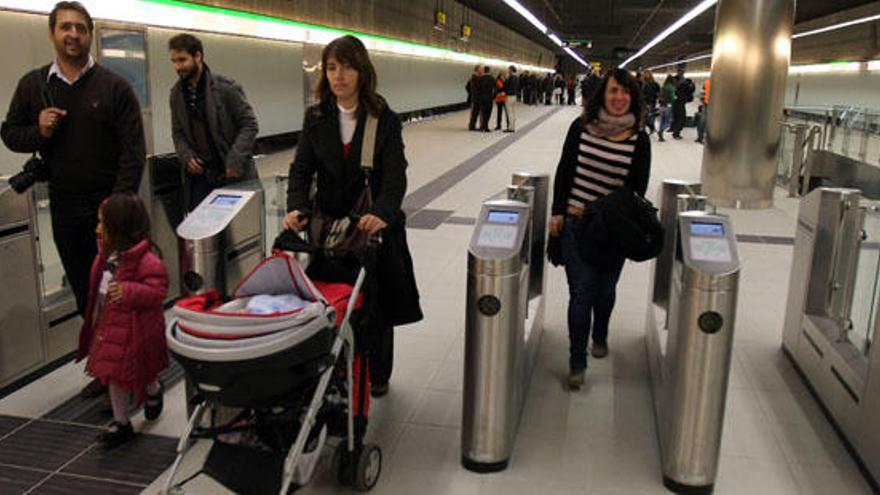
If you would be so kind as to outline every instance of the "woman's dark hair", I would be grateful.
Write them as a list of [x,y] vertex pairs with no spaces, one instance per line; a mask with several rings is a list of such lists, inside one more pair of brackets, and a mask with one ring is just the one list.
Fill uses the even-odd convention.
[[188,33],[182,33],[177,35],[176,35],[169,40],[169,50],[185,51],[190,54],[190,56],[195,57],[196,53],[202,53],[204,57],[204,49],[201,40],[195,36]]
[[590,98],[585,103],[582,118],[584,124],[595,121],[599,118],[599,110],[604,107],[605,101],[605,93],[610,80],[612,78],[629,93],[631,100],[629,112],[633,114],[635,118],[634,130],[640,129],[642,124],[642,118],[644,111],[644,106],[642,93],[640,84],[627,70],[616,68],[608,72],[603,79]]
[[349,65],[358,72],[358,96],[359,100],[358,111],[359,117],[364,110],[375,117],[379,116],[386,106],[384,99],[376,93],[377,77],[375,69],[369,58],[366,48],[358,38],[350,35],[346,35],[331,41],[322,51],[322,66],[320,79],[316,88],[316,97],[323,102],[335,102],[335,96],[332,92],[326,73],[327,62],[330,57],[334,58],[340,63]]
[[104,246],[105,252],[123,252],[133,247],[144,240],[152,242],[150,236],[150,219],[144,203],[138,196],[132,193],[116,193],[109,197],[101,206],[101,212],[103,217],[104,237]]

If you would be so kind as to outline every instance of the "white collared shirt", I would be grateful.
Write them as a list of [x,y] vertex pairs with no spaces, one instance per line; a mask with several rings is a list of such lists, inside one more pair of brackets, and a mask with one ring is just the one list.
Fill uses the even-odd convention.
[[69,85],[72,85],[86,73],[95,65],[95,60],[90,54],[87,64],[79,72],[73,80],[68,80],[62,73],[58,64],[57,58],[54,60],[52,65],[49,70],[47,78],[47,82],[50,81],[53,74],[57,76],[62,81]]

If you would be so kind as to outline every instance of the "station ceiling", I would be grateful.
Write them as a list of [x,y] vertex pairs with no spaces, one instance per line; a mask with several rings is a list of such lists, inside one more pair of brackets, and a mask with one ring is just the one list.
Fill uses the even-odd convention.
[[[616,66],[696,5],[700,0],[518,0],[563,40],[591,41],[591,47],[584,43],[574,49],[586,60],[601,62],[603,66]],[[641,66],[645,67],[670,62],[698,52],[711,50],[715,8],[711,8],[643,55]],[[457,0],[463,5],[498,22],[547,47],[559,51],[551,41],[501,0]],[[795,24],[822,17],[872,2],[868,0],[796,0]]]

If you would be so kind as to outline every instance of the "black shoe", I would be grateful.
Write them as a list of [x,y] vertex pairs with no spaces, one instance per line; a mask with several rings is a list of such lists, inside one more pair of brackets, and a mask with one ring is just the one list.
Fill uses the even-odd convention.
[[661,142],[665,142],[665,140],[663,136],[661,135],[658,136],[658,141]]
[[567,385],[569,389],[574,391],[579,390],[583,384],[585,380],[585,368],[581,368],[579,369],[571,369],[569,375],[567,379]]
[[90,398],[95,398],[105,394],[108,392],[108,387],[96,378],[94,379],[88,384],[80,391],[80,396],[87,399]]
[[147,394],[144,409],[144,414],[146,419],[151,421],[157,419],[160,415],[163,409],[163,398],[165,390],[164,384],[160,379],[159,384],[159,390],[157,394],[153,395]]
[[98,438],[99,441],[105,449],[113,449],[125,443],[133,438],[135,434],[134,433],[133,428],[130,422],[123,424],[113,420],[106,431],[100,434]]
[[389,386],[388,382],[383,384],[371,384],[370,395],[374,398],[380,398],[388,394]]
[[506,129],[502,132],[509,133],[511,133],[516,132],[512,129]]
[[673,135],[673,138],[677,140],[681,140],[682,138],[682,136],[678,135]]
[[608,349],[607,343],[593,342],[592,350],[591,354],[594,358],[601,359],[607,356],[609,352]]
[[696,139],[695,142],[701,144],[705,143],[704,142],[702,139]]

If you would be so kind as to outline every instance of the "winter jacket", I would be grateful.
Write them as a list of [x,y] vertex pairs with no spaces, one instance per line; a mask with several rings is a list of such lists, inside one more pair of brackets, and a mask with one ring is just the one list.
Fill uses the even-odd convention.
[[496,103],[502,103],[506,102],[506,96],[507,96],[504,79],[498,78],[496,81],[496,91],[494,99]]
[[149,241],[144,240],[119,255],[114,280],[123,286],[123,296],[121,301],[114,303],[103,302],[95,316],[98,292],[109,253],[105,253],[102,241],[98,242],[98,254],[91,268],[88,303],[84,322],[80,332],[77,360],[88,357],[86,371],[103,383],[111,382],[135,392],[137,403],[143,399],[146,386],[153,382],[161,371],[169,365],[165,337],[165,325],[163,303],[168,291],[168,276],[164,263],[152,249]]
[[[206,66],[202,76],[205,78],[205,116],[213,143],[222,160],[224,167],[238,172],[243,180],[256,179],[257,175],[253,154],[258,130],[258,123],[252,108],[248,102],[241,86],[233,80],[218,74],[213,74]],[[172,120],[172,136],[178,160],[184,170],[188,161],[196,156],[184,89],[185,82],[179,81],[171,88],[170,101]]]
[[[374,167],[370,182],[373,200],[372,213],[388,224],[378,259],[380,293],[391,295],[382,304],[386,311],[387,321],[396,326],[421,320],[422,316],[412,262],[405,235],[405,215],[401,208],[407,185],[405,170],[408,164],[405,157],[399,117],[386,106],[378,120],[374,153]],[[361,168],[361,154],[366,116],[359,117],[348,157],[343,158],[343,146],[339,131],[339,111],[335,103],[323,102],[307,109],[295,158],[289,170],[290,181],[287,198],[287,211],[297,210],[309,216],[312,209],[309,194],[313,179],[313,174],[317,176],[316,200],[321,212],[332,217],[340,218],[349,214],[362,190],[364,178]]]

